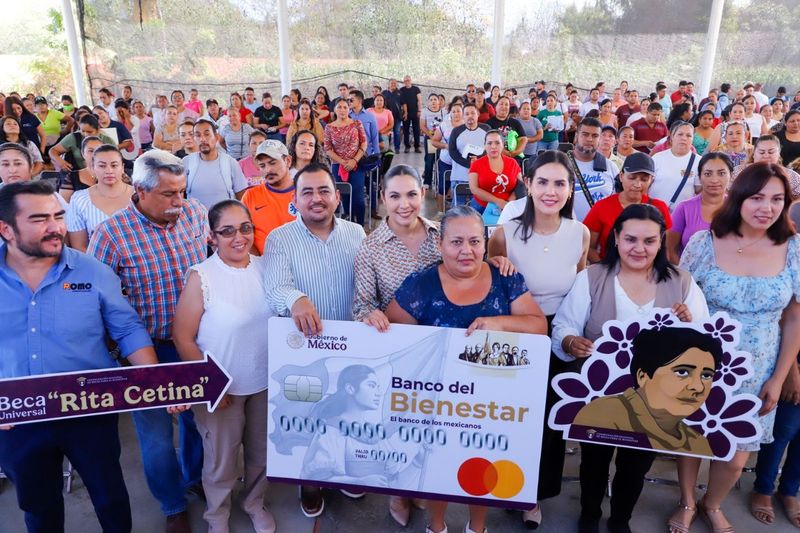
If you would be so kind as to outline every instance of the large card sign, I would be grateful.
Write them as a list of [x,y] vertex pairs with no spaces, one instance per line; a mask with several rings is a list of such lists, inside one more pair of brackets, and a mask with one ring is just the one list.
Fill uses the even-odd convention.
[[308,338],[299,333],[291,319],[271,318],[269,324],[269,391],[267,476],[273,481],[296,482],[326,487],[356,487],[367,491],[516,508],[530,508],[536,497],[550,342],[546,336],[480,331],[466,337],[465,330],[393,324],[386,334],[358,322],[324,321],[323,334]]
[[610,321],[603,326],[603,336],[594,343],[595,351],[582,366],[580,373],[565,373],[554,377],[552,386],[562,399],[550,411],[549,426],[564,432],[564,438],[587,442],[725,460],[731,459],[738,445],[756,441],[761,438],[762,428],[756,417],[762,402],[755,395],[736,392],[752,374],[751,354],[738,350],[741,325],[724,313],[718,313],[702,323],[682,323],[667,309],[654,309],[649,316],[629,323]]
[[151,365],[33,376],[0,380],[0,425],[15,425],[49,420],[71,418],[180,405],[205,403],[212,412],[231,384],[231,376],[206,352],[206,359],[200,361]]

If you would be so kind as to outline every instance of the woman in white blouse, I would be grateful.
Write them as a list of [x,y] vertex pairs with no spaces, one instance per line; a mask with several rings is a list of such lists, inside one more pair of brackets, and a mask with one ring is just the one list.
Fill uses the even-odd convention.
[[[708,308],[703,294],[689,273],[669,264],[666,251],[664,218],[658,209],[648,204],[632,204],[624,209],[613,228],[614,245],[610,246],[602,262],[593,265],[578,274],[575,283],[559,308],[553,321],[552,338],[554,353],[564,361],[584,360],[592,354],[594,341],[602,335],[603,324],[612,319],[629,321],[648,313],[654,308],[671,308],[681,321],[702,320],[708,316]],[[612,486],[611,513],[608,521],[609,531],[625,531],[643,486],[644,478],[655,457],[655,452],[582,443],[580,474],[581,498],[580,530],[597,530],[602,513],[601,506],[607,487],[610,463],[616,449],[616,471]]]
[[123,181],[124,169],[122,153],[114,146],[105,144],[98,147],[94,150],[91,160],[91,171],[96,180],[96,184],[86,189],[79,190],[71,195],[70,206],[67,212],[67,226],[71,247],[85,253],[90,238],[96,227],[118,211],[128,206],[132,195],[134,191],[132,186]]
[[206,497],[207,509],[204,515],[211,531],[228,531],[232,493],[240,475],[237,462],[239,445],[244,447],[244,486],[240,494],[242,508],[249,516],[257,532],[274,532],[276,527],[272,514],[263,506],[266,489],[267,403],[268,370],[267,363],[268,340],[266,324],[272,313],[267,303],[264,281],[266,272],[263,259],[250,254],[254,239],[254,228],[248,209],[238,200],[222,200],[210,209],[208,215],[212,241],[217,252],[206,260],[191,268],[177,305],[173,329],[173,339],[181,359],[185,361],[202,360],[206,351],[213,355],[232,377],[231,386],[212,414],[204,404],[193,408],[197,424],[203,438],[204,458],[202,481]]
[[[523,214],[496,228],[489,241],[489,257],[506,256],[524,277],[526,284],[547,317],[549,326],[561,302],[570,290],[578,273],[585,268],[590,237],[588,229],[579,221],[572,218],[575,176],[568,158],[564,153],[550,150],[541,154],[527,170],[524,177],[528,192]],[[550,429],[546,422],[551,408],[560,399],[552,388],[548,386],[542,444],[542,457],[539,475],[537,502],[560,494],[565,452],[565,443],[560,432]],[[538,527],[542,519],[540,505],[523,513],[523,522],[530,528]],[[551,354],[548,384],[555,375],[569,370],[568,364]]]

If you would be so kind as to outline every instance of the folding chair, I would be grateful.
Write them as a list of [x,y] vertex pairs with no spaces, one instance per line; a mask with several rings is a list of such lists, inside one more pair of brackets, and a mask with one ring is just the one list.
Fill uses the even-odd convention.
[[468,183],[464,182],[460,182],[455,185],[453,194],[452,203],[453,206],[462,205],[468,205],[472,197],[470,188]]
[[535,157],[527,157],[524,161],[523,159],[522,171],[523,175],[526,175],[527,173],[528,168],[536,161],[537,157],[538,156],[533,156]]
[[[347,182],[336,182],[336,189],[340,194],[340,202],[337,208],[336,216],[340,218],[347,218],[348,220],[352,219],[352,185]],[[347,205],[347,209],[345,209],[345,205]]]
[[57,191],[59,190],[62,177],[62,173],[58,171],[44,171],[40,173],[39,178],[40,181],[44,181],[50,183]]
[[[377,194],[381,187],[381,180],[380,167],[378,167],[366,174],[365,178],[367,181],[367,198],[365,203],[366,207],[365,220],[367,220],[368,227],[371,229],[373,224],[371,214],[373,210],[377,211],[379,202]],[[375,188],[375,204],[373,207],[373,188]]]

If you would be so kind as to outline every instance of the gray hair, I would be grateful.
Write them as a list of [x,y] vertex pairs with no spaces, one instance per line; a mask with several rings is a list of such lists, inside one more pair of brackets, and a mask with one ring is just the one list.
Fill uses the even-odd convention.
[[473,217],[480,223],[481,227],[484,227],[484,222],[481,214],[473,208],[467,205],[458,205],[447,210],[440,221],[440,239],[443,239],[446,233],[446,229],[449,222],[455,219],[469,217]]
[[164,150],[153,149],[143,154],[136,159],[134,163],[134,168],[131,177],[132,183],[135,188],[151,191],[159,185],[159,172],[164,171],[172,174],[181,175],[185,175],[185,169],[180,158]]

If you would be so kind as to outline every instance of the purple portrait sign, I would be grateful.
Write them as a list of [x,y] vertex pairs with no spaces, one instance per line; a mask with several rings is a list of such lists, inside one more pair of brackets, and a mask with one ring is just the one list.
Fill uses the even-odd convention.
[[667,309],[654,309],[649,315],[632,322],[610,321],[604,324],[602,336],[594,342],[594,353],[583,362],[579,372],[565,372],[553,378],[552,386],[560,398],[551,411],[548,422],[551,428],[562,431],[565,439],[725,460],[732,458],[738,445],[756,441],[761,438],[762,429],[757,416],[762,401],[755,395],[737,392],[744,381],[750,378],[753,372],[750,353],[738,350],[741,325],[724,313],[718,313],[703,322],[682,323]]
[[0,425],[13,425],[60,419],[180,405],[206,403],[212,412],[232,382],[230,376],[207,352],[203,361],[172,363],[43,375],[0,380]]

